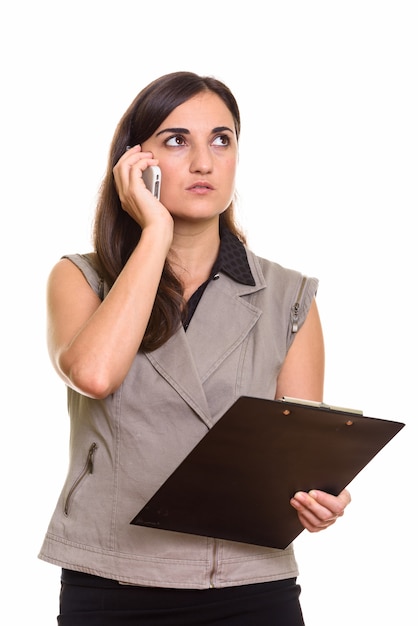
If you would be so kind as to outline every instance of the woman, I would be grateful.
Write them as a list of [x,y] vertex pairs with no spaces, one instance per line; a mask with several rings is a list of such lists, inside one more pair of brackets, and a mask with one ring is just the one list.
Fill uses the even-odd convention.
[[[179,72],[161,77],[142,90],[122,118],[115,132],[95,218],[94,254],[65,256],[52,270],[48,283],[48,346],[53,365],[67,386],[71,431],[69,472],[39,556],[62,567],[59,625],[153,624],[264,624],[303,625],[293,547],[282,550],[131,525],[133,517],[196,444],[241,394],[275,399],[286,396],[322,400],[324,363],[323,339],[315,298],[317,281],[256,256],[246,247],[245,239],[235,223],[233,209],[240,126],[239,108],[229,89],[217,79]],[[290,502],[304,527],[312,532],[328,527],[342,514],[351,497],[346,490],[337,496],[321,492],[295,494]],[[145,169],[158,164],[162,175],[160,201],[146,188],[142,176]]]

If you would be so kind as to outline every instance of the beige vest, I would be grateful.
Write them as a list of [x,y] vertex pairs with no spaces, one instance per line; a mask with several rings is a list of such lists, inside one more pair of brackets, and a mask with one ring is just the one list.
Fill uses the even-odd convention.
[[[294,577],[298,574],[292,546],[282,550],[131,525],[130,521],[169,475],[228,408],[241,394],[274,399],[277,375],[295,335],[293,324],[294,304],[299,301],[298,319],[299,327],[303,324],[317,288],[317,279],[310,278],[304,282],[301,274],[260,258],[246,250],[256,286],[241,285],[221,273],[220,278],[209,283],[186,333],[181,329],[160,348],[151,353],[138,353],[125,380],[115,393],[103,400],[95,400],[68,389],[68,401],[71,426],[69,471],[39,555],[41,559],[64,567],[137,585],[184,588],[200,588],[232,586]],[[76,255],[68,257],[81,269],[92,288],[99,294],[99,279],[85,257]]]

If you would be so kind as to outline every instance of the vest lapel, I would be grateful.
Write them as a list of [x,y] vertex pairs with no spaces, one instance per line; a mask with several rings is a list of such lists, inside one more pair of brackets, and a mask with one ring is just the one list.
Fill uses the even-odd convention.
[[161,347],[146,355],[154,367],[191,407],[210,428],[213,424],[203,385],[205,381],[220,365],[245,339],[261,315],[261,310],[252,304],[249,299],[241,297],[257,291],[265,286],[264,280],[258,278],[256,286],[250,286],[238,284],[227,276],[221,274],[218,280],[211,281],[206,289],[193,317],[186,333],[182,328]]
[[210,428],[212,422],[206,398],[199,376],[194,359],[191,352],[189,343],[183,328],[180,328],[178,332],[159,348],[151,353],[146,353],[146,357],[160,374],[179,394],[201,418]]
[[261,310],[253,305],[247,298],[241,297],[259,289],[259,287],[255,287],[237,284],[225,275],[221,275],[219,279],[209,283],[188,328],[187,335],[199,375],[202,384],[217,369],[228,355],[242,343],[261,315]]

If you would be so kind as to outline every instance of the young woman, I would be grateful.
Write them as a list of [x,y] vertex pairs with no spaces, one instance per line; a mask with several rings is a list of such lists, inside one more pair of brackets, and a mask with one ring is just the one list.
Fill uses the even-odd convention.
[[[302,625],[303,620],[299,602],[298,572],[292,545],[282,550],[132,525],[131,520],[169,475],[241,394],[273,399],[285,396],[322,400],[324,369],[323,337],[315,299],[317,281],[253,254],[235,222],[233,207],[240,127],[239,108],[229,88],[216,79],[179,71],[157,79],[140,92],[121,119],[114,136],[96,213],[93,254],[64,256],[52,269],[48,284],[48,345],[53,366],[68,388],[68,402],[71,427],[69,470],[39,556],[62,567],[59,625],[212,625]],[[320,491],[296,493],[290,502],[304,527],[313,533],[334,524],[351,499],[346,489],[336,497]],[[160,166],[162,177],[160,201],[144,185],[143,172],[152,165]]]

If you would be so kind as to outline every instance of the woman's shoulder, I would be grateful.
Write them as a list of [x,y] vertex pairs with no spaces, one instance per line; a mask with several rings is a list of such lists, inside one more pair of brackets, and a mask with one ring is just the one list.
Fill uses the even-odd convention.
[[98,266],[97,259],[97,254],[94,252],[88,252],[84,253],[80,253],[64,254],[60,259],[68,259],[78,267],[81,269],[82,268],[90,267],[96,271]]
[[274,261],[260,256],[249,250],[247,250],[248,258],[253,275],[257,277],[257,282],[264,285],[268,294],[271,298],[290,303],[293,307],[296,303],[306,314],[317,292],[319,284],[319,280],[315,277],[306,274],[299,270],[286,267]]
[[61,257],[61,260],[66,259],[73,263],[83,274],[88,283],[98,296],[102,299],[104,298],[104,281],[99,271],[98,266],[97,254],[93,252],[88,252],[86,253],[80,253],[66,254]]
[[259,255],[247,248],[247,255],[252,271],[263,276],[265,280],[280,280],[286,283],[300,283],[303,278],[307,278],[318,283],[318,279],[304,275],[304,273],[297,269],[287,267],[277,262]]

